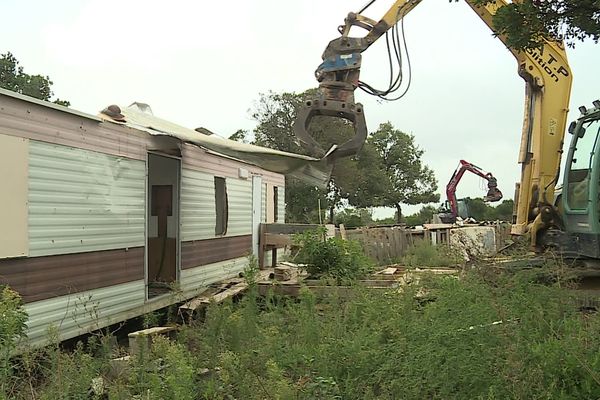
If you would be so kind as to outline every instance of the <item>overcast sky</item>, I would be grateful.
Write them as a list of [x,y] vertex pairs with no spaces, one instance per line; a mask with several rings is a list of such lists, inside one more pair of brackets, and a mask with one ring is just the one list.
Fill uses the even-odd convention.
[[[250,130],[256,125],[248,113],[261,92],[302,91],[317,85],[313,74],[327,43],[338,35],[336,29],[349,11],[357,11],[367,0],[239,1],[66,0],[60,1],[9,1],[3,3],[3,21],[0,25],[0,53],[12,52],[29,73],[50,75],[56,95],[71,102],[73,108],[94,114],[109,104],[127,105],[134,101],[150,103],[155,115],[192,128],[202,126],[226,137],[241,128]],[[363,103],[370,132],[388,120],[397,128],[414,135],[419,146],[425,150],[424,161],[436,172],[441,194],[459,159],[465,159],[495,174],[506,198],[512,198],[519,171],[517,160],[523,113],[524,83],[517,73],[517,64],[512,56],[464,2],[451,3],[447,0],[424,0],[404,21],[413,74],[410,92],[398,102],[380,103],[357,89],[357,100]],[[574,77],[569,121],[578,116],[577,107],[600,97],[600,82],[597,71],[600,64],[600,47],[584,42],[568,53]],[[379,87],[386,86],[388,75],[384,39],[363,54],[362,80]],[[458,197],[485,195],[479,178],[467,175],[458,189]],[[379,0],[365,15],[378,20],[392,1]],[[418,210],[418,206],[404,209],[409,213]]]

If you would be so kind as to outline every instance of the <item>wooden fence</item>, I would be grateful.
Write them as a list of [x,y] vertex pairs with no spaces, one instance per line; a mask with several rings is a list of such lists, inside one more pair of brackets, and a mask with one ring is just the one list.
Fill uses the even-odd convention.
[[366,255],[373,259],[379,265],[385,265],[399,262],[402,257],[411,246],[417,241],[426,239],[425,231],[417,231],[407,230],[402,227],[382,227],[378,228],[359,228],[346,231],[346,237],[350,240],[356,240],[361,244]]
[[[426,224],[424,230],[418,230],[406,229],[400,226],[376,227],[366,227],[341,231],[332,225],[327,226],[330,236],[341,235],[347,239],[358,241],[362,246],[365,253],[379,265],[386,265],[398,263],[406,253],[409,248],[419,241],[425,240],[434,244],[449,243],[451,225],[445,224]],[[277,259],[275,249],[292,246],[292,234],[303,232],[310,229],[314,229],[319,225],[289,224],[261,224],[260,231],[260,242],[259,264],[262,268],[266,267],[265,262],[265,253],[272,250],[272,267],[277,263]],[[501,248],[510,234],[510,224],[498,224],[494,227],[496,231],[496,248]]]

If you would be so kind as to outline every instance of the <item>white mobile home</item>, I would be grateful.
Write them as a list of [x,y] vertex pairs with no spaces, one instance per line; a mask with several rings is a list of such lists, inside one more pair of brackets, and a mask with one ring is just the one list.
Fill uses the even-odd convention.
[[[257,251],[259,222],[284,222],[284,176],[281,172],[294,170],[290,165],[274,167],[273,159],[287,158],[309,170],[320,161],[264,149],[236,144],[224,139],[208,138],[207,146],[201,145],[205,135],[167,122],[151,115],[142,105],[122,110],[114,107],[97,117],[0,89],[0,205],[0,283],[9,285],[23,296],[29,316],[29,337],[34,344],[43,342],[49,327],[54,326],[62,340],[136,316],[194,296],[209,284],[238,274],[248,264],[248,256]],[[235,148],[227,155],[210,150],[228,147]],[[257,159],[265,160],[272,172],[257,166]],[[239,160],[246,152],[249,163]]]

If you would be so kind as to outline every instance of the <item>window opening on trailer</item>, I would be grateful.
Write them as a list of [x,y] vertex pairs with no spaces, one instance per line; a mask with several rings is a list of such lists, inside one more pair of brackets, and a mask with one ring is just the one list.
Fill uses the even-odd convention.
[[221,177],[214,177],[215,201],[216,220],[215,229],[215,235],[225,235],[227,231],[228,217],[228,204],[226,182],[225,178]]

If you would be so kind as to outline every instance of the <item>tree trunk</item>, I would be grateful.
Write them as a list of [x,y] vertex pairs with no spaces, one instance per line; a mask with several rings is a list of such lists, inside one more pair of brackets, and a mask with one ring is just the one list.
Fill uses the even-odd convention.
[[399,204],[397,204],[395,205],[396,209],[396,223],[400,223],[402,218],[401,217],[401,205]]
[[334,206],[331,206],[329,209],[329,219],[328,223],[331,224],[335,223],[334,222]]

